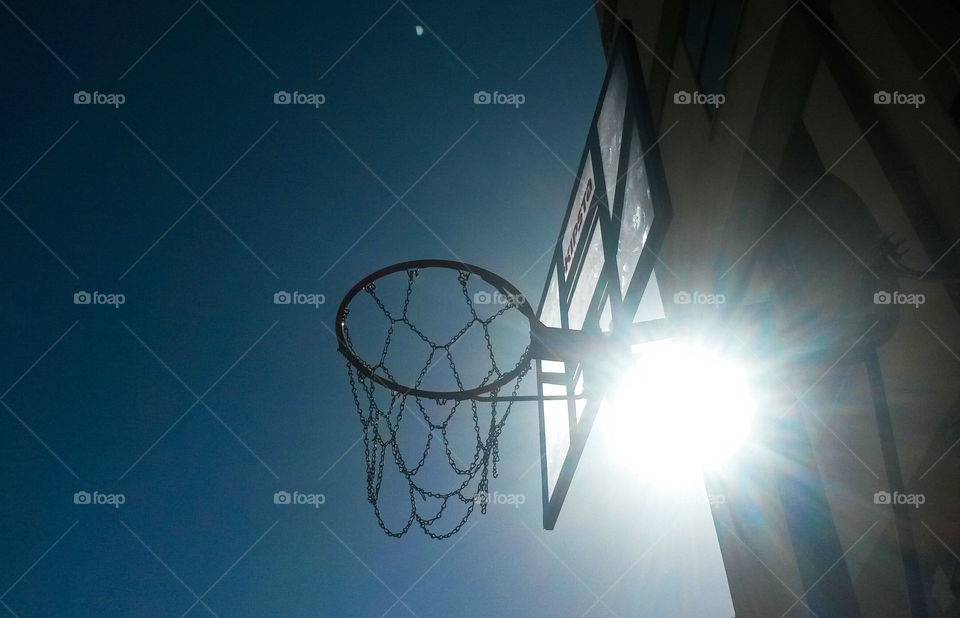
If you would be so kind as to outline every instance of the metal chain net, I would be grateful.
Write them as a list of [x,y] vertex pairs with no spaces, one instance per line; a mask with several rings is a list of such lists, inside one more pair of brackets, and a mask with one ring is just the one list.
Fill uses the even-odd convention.
[[[373,506],[380,527],[390,536],[399,538],[407,532],[415,521],[429,537],[440,540],[456,534],[472,514],[479,496],[487,496],[490,472],[496,478],[499,459],[499,437],[514,402],[435,399],[436,411],[429,413],[423,400],[405,392],[389,391],[389,403],[384,410],[375,395],[389,390],[360,372],[348,361],[347,366],[353,398],[363,427],[368,500]],[[408,278],[401,315],[394,315],[382,302],[373,283],[363,288],[391,323],[376,365],[361,359],[366,369],[397,382],[385,364],[393,336],[397,328],[407,328],[429,346],[431,351],[412,388],[419,388],[438,354],[448,362],[458,390],[465,390],[450,350],[472,326],[482,328],[490,368],[478,386],[483,386],[505,375],[496,362],[489,331],[492,322],[517,305],[509,302],[486,320],[478,316],[467,287],[471,272],[459,271],[458,280],[471,317],[453,337],[442,343],[433,341],[407,318],[410,299],[419,270],[406,270]],[[400,530],[391,530],[383,520],[379,500],[384,467],[388,452],[407,483],[411,513],[408,519]],[[433,491],[420,485],[416,478],[425,463],[436,434],[440,436],[448,465],[455,474],[454,488],[444,492]],[[406,410],[417,413],[407,405],[412,400],[425,423],[426,441],[422,456],[412,465],[402,455],[397,436]],[[458,465],[448,439],[448,429],[458,413],[471,415],[476,448],[471,462]],[[434,530],[434,524],[440,520],[452,498],[465,504],[466,510],[459,522],[450,530],[442,533]],[[511,395],[515,398],[529,367],[529,344],[520,359],[521,370],[513,383]],[[426,504],[439,505],[433,515],[421,515],[417,496]],[[344,333],[348,345],[354,349],[345,324]],[[487,501],[481,499],[481,512],[486,513]],[[481,412],[480,408],[489,412],[489,423]],[[499,389],[489,392],[489,396],[497,396]],[[408,424],[421,419],[409,419]]]

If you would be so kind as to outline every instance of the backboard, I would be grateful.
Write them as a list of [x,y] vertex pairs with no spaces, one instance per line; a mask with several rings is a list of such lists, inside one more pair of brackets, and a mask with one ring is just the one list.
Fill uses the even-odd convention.
[[[591,124],[575,181],[562,223],[537,314],[543,325],[595,332],[615,332],[640,319],[637,311],[653,274],[654,258],[672,214],[641,67],[632,34],[626,28],[620,27],[608,57],[608,68]],[[588,397],[574,398],[584,393],[584,373],[582,364],[536,360],[539,396],[565,396],[569,399],[539,401],[544,529],[553,529],[568,491],[586,441],[603,400],[602,392],[592,388]]]

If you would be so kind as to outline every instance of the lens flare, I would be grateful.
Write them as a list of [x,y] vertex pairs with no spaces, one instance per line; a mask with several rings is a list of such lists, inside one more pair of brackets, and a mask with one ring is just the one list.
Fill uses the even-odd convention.
[[602,421],[607,445],[615,456],[645,480],[663,488],[684,490],[699,486],[703,472],[717,470],[746,441],[756,406],[750,394],[748,374],[742,367],[708,350],[667,340],[640,346],[633,359],[634,363],[618,391],[606,407]]

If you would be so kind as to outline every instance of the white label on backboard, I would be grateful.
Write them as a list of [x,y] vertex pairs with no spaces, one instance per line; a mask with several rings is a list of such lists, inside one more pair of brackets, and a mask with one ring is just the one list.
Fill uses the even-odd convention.
[[580,181],[568,222],[564,233],[562,245],[564,278],[568,276],[578,247],[581,239],[594,192],[595,186],[591,156],[587,154],[581,176]]

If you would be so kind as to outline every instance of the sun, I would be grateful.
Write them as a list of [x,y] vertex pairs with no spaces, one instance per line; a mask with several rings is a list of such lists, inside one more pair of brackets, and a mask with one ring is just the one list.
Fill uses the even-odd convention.
[[620,388],[605,407],[603,425],[608,448],[614,456],[643,479],[663,489],[689,490],[701,486],[703,472],[719,469],[747,439],[756,405],[751,396],[748,374],[743,367],[706,349],[666,340],[640,346],[633,358],[633,363]]

